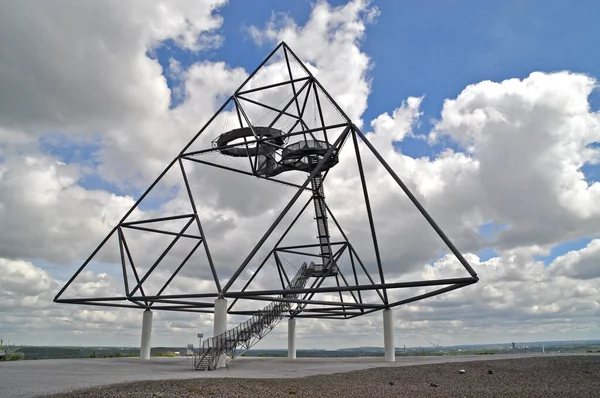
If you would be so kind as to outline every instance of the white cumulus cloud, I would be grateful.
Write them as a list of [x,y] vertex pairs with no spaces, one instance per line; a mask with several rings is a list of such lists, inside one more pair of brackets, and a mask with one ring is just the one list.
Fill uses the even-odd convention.
[[[139,344],[140,311],[56,305],[51,302],[57,290],[134,203],[132,195],[85,187],[84,179],[91,175],[133,193],[148,185],[248,75],[245,69],[219,61],[200,61],[186,68],[174,58],[165,72],[151,53],[168,39],[183,50],[199,51],[222,43],[220,8],[224,2],[119,2],[85,3],[64,1],[51,4],[7,3],[0,6],[0,194],[0,321],[9,336],[59,344],[66,339],[84,344],[122,341]],[[362,122],[369,100],[372,59],[360,48],[371,24],[376,22],[378,9],[365,1],[353,1],[337,8],[319,0],[305,25],[278,15],[264,25],[249,29],[262,51],[285,40],[402,179],[471,262],[482,280],[476,285],[396,309],[397,344],[424,344],[436,334],[452,342],[490,342],[510,334],[523,338],[571,336],[588,337],[597,334],[598,288],[599,183],[588,182],[581,168],[599,161],[600,114],[590,107],[589,96],[598,84],[594,77],[570,72],[532,72],[527,78],[476,82],[439,105],[441,112],[428,137],[431,143],[442,137],[456,145],[435,156],[416,158],[402,152],[404,142],[422,121],[424,97],[394,98],[375,120]],[[190,166],[189,175],[211,249],[222,279],[231,274],[280,211],[291,192],[287,188],[265,186],[250,179]],[[466,276],[458,264],[364,144],[359,142],[387,279],[412,280]],[[331,171],[325,186],[328,203],[372,270],[374,259],[360,185],[349,142],[342,153],[339,166]],[[298,323],[299,346],[313,344],[317,335],[326,345],[336,336],[336,344],[346,347],[381,340],[380,313],[343,323],[304,319]],[[199,330],[210,330],[212,316],[158,312],[155,319],[155,331],[164,344],[183,344]],[[120,276],[97,265],[83,272],[73,286],[75,295],[123,294]],[[41,139],[60,134],[70,144],[88,140],[98,147],[89,163],[64,162],[42,150]],[[187,293],[210,286],[210,273],[186,270],[174,283],[174,292]],[[139,210],[137,216],[165,214],[184,209],[186,192],[182,189],[151,210]],[[547,265],[538,259],[558,244],[586,237],[592,240],[586,247],[563,254]],[[158,247],[156,239],[131,239],[143,251],[142,260],[147,265]],[[178,81],[176,97],[182,102],[173,108],[166,76]],[[292,232],[294,239],[315,238],[311,219],[306,230]],[[285,346],[285,332],[277,329],[270,340],[273,346]],[[481,227],[496,224],[500,232],[491,237],[481,236]],[[489,247],[498,255],[483,261],[476,254]],[[257,287],[269,283],[272,276],[257,279]],[[166,279],[169,269],[158,269],[158,279]]]

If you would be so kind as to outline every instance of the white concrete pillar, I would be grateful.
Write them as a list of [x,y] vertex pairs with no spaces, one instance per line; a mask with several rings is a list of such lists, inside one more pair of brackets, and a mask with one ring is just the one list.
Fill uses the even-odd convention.
[[288,358],[292,359],[296,359],[296,350],[295,333],[296,319],[294,318],[289,318],[288,321]]
[[[214,311],[214,315],[213,336],[216,336],[227,331],[227,300],[223,298],[219,298],[215,300]],[[226,355],[222,354],[217,363],[217,368],[225,366]]]
[[395,362],[395,350],[394,335],[393,318],[393,314],[391,309],[384,309],[383,312],[384,339],[385,355],[385,362]]
[[143,360],[150,360],[151,344],[152,322],[152,317],[153,313],[150,309],[146,309],[143,313],[142,330],[141,339],[140,358]]

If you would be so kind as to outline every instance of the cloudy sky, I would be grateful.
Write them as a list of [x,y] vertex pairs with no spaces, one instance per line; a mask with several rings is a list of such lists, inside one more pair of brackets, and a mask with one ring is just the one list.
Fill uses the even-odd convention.
[[[600,256],[600,108],[598,56],[593,51],[599,28],[593,19],[600,11],[596,3],[508,1],[492,5],[474,1],[413,3],[350,1],[170,1],[0,1],[0,338],[19,344],[80,345],[139,345],[141,312],[52,304],[56,293],[156,177],[278,42],[285,40],[417,196],[468,259],[482,280],[475,285],[394,310],[396,345],[454,344],[599,338]],[[198,187],[198,210],[222,280],[228,278],[294,191],[198,168],[189,172]],[[374,158],[364,159],[386,275],[392,280],[414,280],[466,276],[456,260],[444,252],[442,246]],[[383,346],[381,313],[346,321],[297,321],[297,348]],[[361,198],[350,189],[358,181],[356,171],[341,162],[326,184],[327,199],[358,248],[365,243],[366,218],[360,210]],[[211,315],[155,312],[154,345],[181,345],[195,341],[195,333],[212,331]],[[122,294],[122,280],[108,255],[94,264],[74,283],[72,295]],[[181,191],[166,189],[139,209],[137,215],[167,215],[181,210]],[[197,267],[182,272],[175,291],[190,293],[211,288],[204,258],[197,258]],[[285,347],[286,329],[283,323],[260,346]],[[133,237],[139,251],[150,257],[160,243]],[[290,236],[299,241],[315,236],[314,230],[298,230]],[[157,269],[157,283],[167,274]]]

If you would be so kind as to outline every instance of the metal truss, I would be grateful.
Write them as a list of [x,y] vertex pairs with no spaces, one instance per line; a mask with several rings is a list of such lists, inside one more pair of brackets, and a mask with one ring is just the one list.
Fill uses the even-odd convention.
[[[232,298],[228,313],[240,315],[254,315],[257,311],[238,309],[238,302],[265,301],[285,303],[288,317],[303,317],[323,319],[348,319],[439,295],[478,282],[478,276],[467,261],[393,169],[290,48],[282,41],[227,100],[163,171],[56,295],[54,301],[60,303],[206,313],[213,313],[215,298]],[[222,287],[218,266],[212,257],[193,193],[194,181],[190,178],[188,170],[191,164],[215,168],[284,185],[294,189],[295,193],[226,283]],[[467,277],[420,281],[386,282],[383,263],[359,144],[375,157],[466,270]],[[362,192],[378,275],[371,275],[325,200],[325,190],[328,172],[338,163],[339,155],[347,147],[355,152],[360,184],[356,192]],[[109,239],[117,237],[124,284],[124,294],[117,297],[66,298],[62,296],[86,268]],[[189,213],[166,217],[130,220],[133,213],[167,173],[174,171],[180,174],[191,209]],[[205,293],[166,294],[165,290],[199,249],[206,256],[215,291]],[[129,229],[172,237],[171,243],[152,263],[136,264],[127,236]],[[189,253],[174,269],[157,293],[148,294],[145,283],[181,239],[195,242]],[[312,202],[318,231],[317,243],[290,246],[281,244],[302,215],[308,210]],[[313,257],[317,263],[308,282],[300,287],[293,287],[281,259],[287,253]],[[256,256],[304,193],[311,196],[263,260]],[[234,114],[237,122],[234,129],[212,137],[209,145],[197,149],[198,144],[214,125],[214,121],[225,111]],[[253,290],[253,283],[263,270],[268,260],[275,261],[280,287],[273,289]],[[285,79],[260,85],[260,78],[276,58],[283,65]],[[432,289],[401,300],[391,300],[388,293],[394,289],[427,288]],[[278,103],[260,100],[285,88],[289,94]],[[245,170],[213,159],[218,158],[237,158],[247,165]],[[259,123],[252,119],[257,110],[269,112],[269,123]],[[235,289],[235,283],[246,275],[251,264],[257,267],[241,289]],[[344,254],[350,259],[351,272],[343,271],[336,265]],[[331,242],[329,231],[331,224],[340,232],[343,239]],[[173,220],[184,225],[176,231],[160,226]],[[335,294],[338,300],[322,300],[315,298],[320,294]],[[304,172],[304,182],[285,177],[291,173],[297,176]],[[326,286],[325,281],[335,281],[334,286]],[[369,282],[358,281],[361,277]]]

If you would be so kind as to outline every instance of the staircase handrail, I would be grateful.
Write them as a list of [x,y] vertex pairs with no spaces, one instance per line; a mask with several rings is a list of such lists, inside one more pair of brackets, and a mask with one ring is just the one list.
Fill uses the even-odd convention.
[[[217,359],[224,354],[233,354],[236,348],[246,343],[244,351],[250,348],[248,344],[254,336],[265,330],[265,326],[270,325],[275,321],[280,321],[286,309],[289,309],[293,303],[274,301],[256,312],[251,318],[228,330],[216,336],[210,337],[203,341],[200,354],[199,365],[208,354],[212,355],[213,359]],[[299,289],[305,286],[307,280],[310,275],[310,271],[314,266],[313,262],[309,267],[304,262],[293,279],[290,281],[285,290],[294,289]],[[278,296],[281,298],[296,298],[299,293],[283,293]]]

